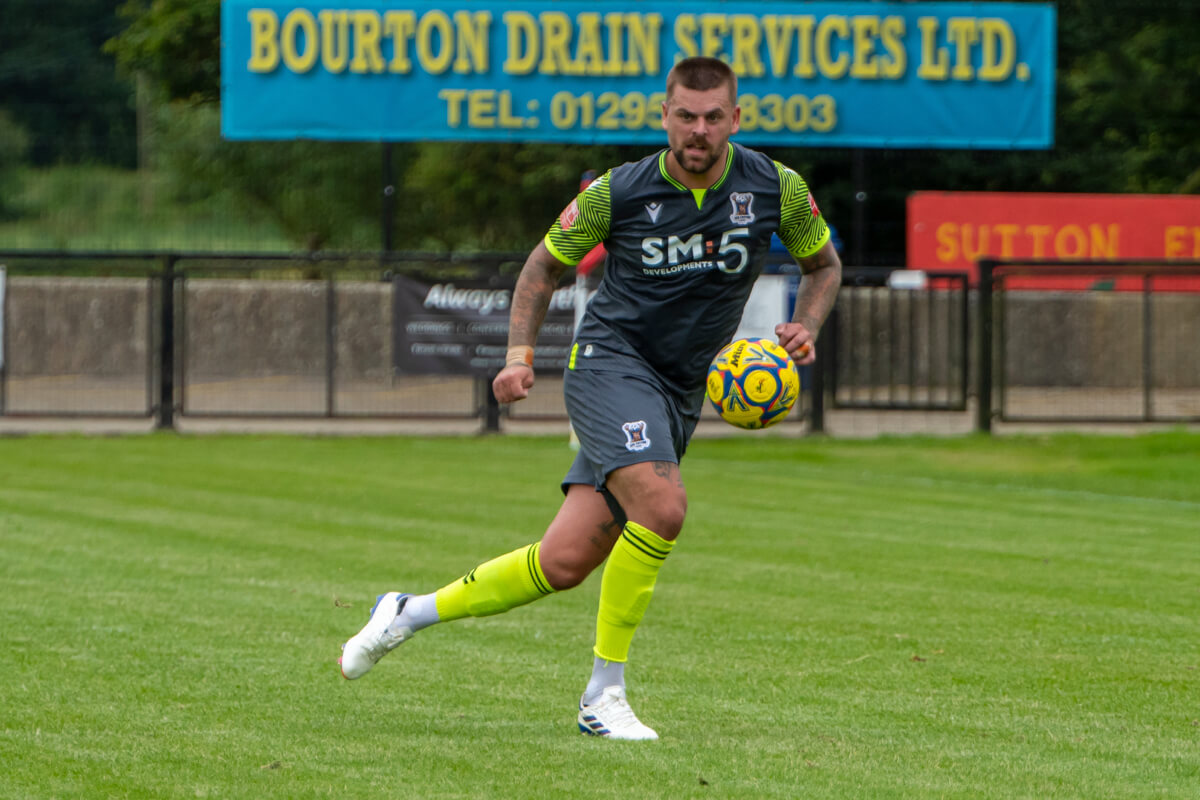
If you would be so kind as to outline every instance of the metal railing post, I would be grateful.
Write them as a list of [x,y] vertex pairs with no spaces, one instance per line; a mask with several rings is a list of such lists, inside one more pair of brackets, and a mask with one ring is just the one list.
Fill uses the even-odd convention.
[[174,429],[175,329],[175,255],[165,255],[161,283],[161,308],[159,360],[159,399],[156,429]]
[[[831,346],[827,351],[819,348],[817,360],[810,371],[812,380],[810,389],[811,395],[810,426],[810,434],[823,434],[825,430],[825,391],[826,383],[825,374],[827,369],[831,369],[834,363],[836,350],[836,336],[830,336],[828,340]],[[831,331],[836,329],[837,322],[833,315],[835,310],[827,321],[827,326]]]
[[7,283],[7,272],[5,264],[0,264],[0,417],[5,413],[6,405],[6,392],[7,376],[5,358],[5,336],[7,301],[6,287]]
[[500,433],[500,404],[493,391],[493,382],[494,376],[489,376],[479,379],[485,400],[484,417],[485,421],[484,432],[489,433]]
[[986,259],[979,261],[978,315],[978,346],[979,366],[977,400],[977,430],[989,434],[992,428],[993,360],[993,325],[992,290],[993,272],[997,262],[993,260]]
[[336,415],[336,406],[337,318],[336,288],[333,269],[329,268],[326,275],[326,282],[325,311],[326,315],[325,336],[325,417],[332,418]]
[[1154,356],[1153,339],[1154,335],[1153,314],[1154,305],[1152,276],[1147,274],[1142,276],[1142,368],[1143,412],[1142,420],[1148,422],[1154,420],[1154,400],[1153,395],[1154,373]]

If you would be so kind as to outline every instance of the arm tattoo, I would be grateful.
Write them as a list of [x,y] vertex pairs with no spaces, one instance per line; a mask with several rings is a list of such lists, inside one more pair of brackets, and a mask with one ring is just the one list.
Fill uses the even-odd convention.
[[548,253],[543,244],[539,244],[530,255],[522,269],[513,294],[512,308],[510,314],[509,346],[520,345],[534,345],[559,279],[567,266]]
[[832,308],[841,283],[841,262],[831,246],[826,246],[813,255],[801,260],[800,264],[803,273],[797,295],[792,321],[803,324],[807,329],[815,334],[820,328]]

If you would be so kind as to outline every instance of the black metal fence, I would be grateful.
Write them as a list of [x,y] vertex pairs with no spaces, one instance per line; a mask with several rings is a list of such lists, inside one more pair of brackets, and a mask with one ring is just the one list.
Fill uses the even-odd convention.
[[979,365],[977,428],[990,431],[993,422],[1048,423],[1176,423],[1200,421],[1200,261],[1007,261],[985,260],[980,263],[980,282],[978,355]]
[[[474,286],[511,288],[524,254],[488,254],[463,258],[414,253],[302,255],[0,251],[7,278],[0,328],[0,417],[82,417],[144,419],[168,429],[182,418],[358,419],[478,421],[484,430],[497,430],[503,421],[566,421],[556,369],[539,370],[540,391],[523,403],[501,408],[494,402],[487,370],[408,370],[397,357],[396,275]],[[840,433],[837,421],[857,415],[935,414],[943,430],[991,430],[994,423],[1200,422],[1200,263],[993,263],[983,262],[977,292],[964,274],[848,269],[836,309],[825,329],[817,368],[808,371],[799,406],[782,425],[795,431]]]
[[839,298],[825,330],[832,339],[832,358],[828,366],[828,386],[833,408],[845,409],[965,411],[968,397],[969,309],[968,275],[960,272],[936,272],[847,270]]
[[524,257],[496,253],[464,258],[416,254],[361,255],[355,254],[285,255],[166,253],[75,253],[20,251],[0,253],[8,279],[0,328],[5,356],[0,363],[0,415],[11,417],[83,417],[154,418],[158,427],[173,427],[176,417],[438,419],[483,419],[489,417],[487,383],[480,375],[397,375],[389,359],[392,277],[437,273],[445,279],[486,276],[499,284],[515,275]]

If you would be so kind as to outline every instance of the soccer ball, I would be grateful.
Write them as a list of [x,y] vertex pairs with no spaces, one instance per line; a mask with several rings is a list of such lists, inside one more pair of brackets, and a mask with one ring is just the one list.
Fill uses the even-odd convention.
[[786,417],[799,395],[800,383],[798,371],[785,350],[779,344],[767,339],[740,339],[732,342],[720,350],[709,367],[706,384],[706,394],[713,407],[725,422],[740,428],[749,429],[764,428],[774,424]]

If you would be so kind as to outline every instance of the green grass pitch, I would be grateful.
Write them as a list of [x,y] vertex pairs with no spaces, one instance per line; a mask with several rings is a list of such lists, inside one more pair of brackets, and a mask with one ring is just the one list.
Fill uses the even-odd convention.
[[33,437],[0,440],[0,798],[747,798],[1200,798],[1200,434],[1178,431],[1131,437],[1069,436],[853,441],[741,437],[695,441],[682,469],[690,494],[689,520],[637,637],[628,674],[634,708],[663,738],[657,743],[606,742],[577,734],[573,712],[590,667],[598,573],[577,589],[497,617],[460,622],[422,632],[358,682],[342,681],[335,665],[341,643],[361,626],[377,591],[432,591],[481,561],[538,538],[560,500],[557,482],[571,458],[563,438],[328,438],[235,436]]

